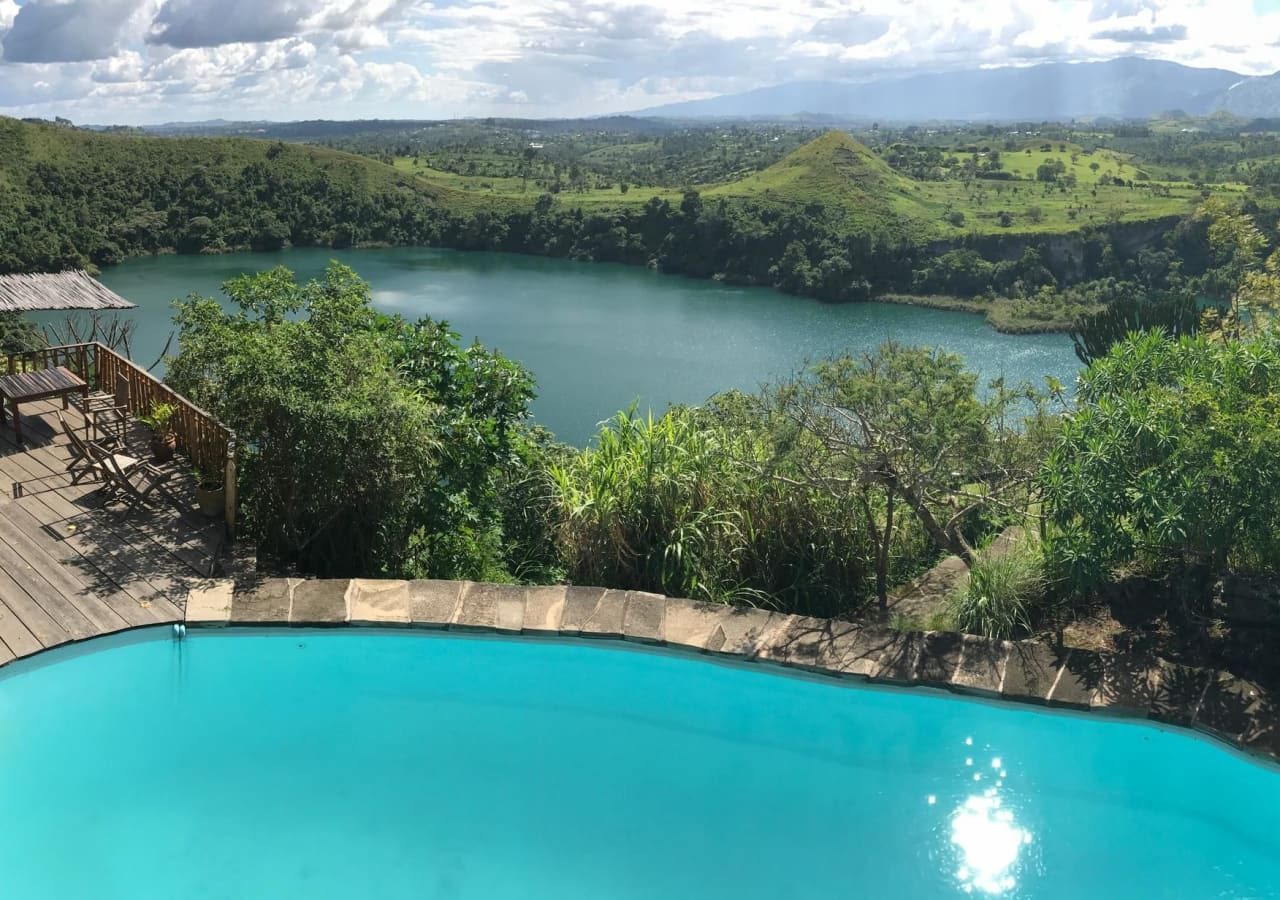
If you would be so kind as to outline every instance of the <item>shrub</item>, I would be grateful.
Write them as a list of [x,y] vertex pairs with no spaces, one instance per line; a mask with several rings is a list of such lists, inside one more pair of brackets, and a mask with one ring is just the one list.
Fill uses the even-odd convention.
[[1221,342],[1203,335],[1172,340],[1154,332],[1121,341],[1103,358],[1093,363],[1082,378],[1077,411],[1064,422],[1057,445],[1043,465],[1041,479],[1048,513],[1057,531],[1049,548],[1051,565],[1080,593],[1094,589],[1115,567],[1137,564],[1154,575],[1239,569],[1263,573],[1280,571],[1280,375],[1280,347],[1275,338]]
[[[826,617],[859,607],[866,596],[870,546],[859,511],[847,500],[816,489],[787,484],[762,472],[765,465],[774,465],[773,474],[786,474],[790,461],[773,459],[764,421],[749,398],[727,394],[705,409],[675,408],[659,419],[623,412],[602,429],[594,446],[551,465],[555,540],[570,579],[582,583],[651,591],[706,600],[749,603]],[[901,541],[910,541],[911,529],[903,528]]]

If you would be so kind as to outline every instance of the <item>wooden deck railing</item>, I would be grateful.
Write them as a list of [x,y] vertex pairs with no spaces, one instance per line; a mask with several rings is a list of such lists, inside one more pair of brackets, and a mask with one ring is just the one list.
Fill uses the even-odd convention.
[[225,520],[229,534],[234,536],[237,504],[236,447],[235,434],[212,415],[192,403],[139,366],[99,342],[52,347],[6,356],[5,367],[6,374],[64,366],[86,380],[95,389],[114,395],[117,375],[122,375],[128,380],[128,410],[135,417],[150,412],[156,403],[168,403],[176,407],[172,422],[179,449],[203,472],[219,472],[223,474],[226,495]]

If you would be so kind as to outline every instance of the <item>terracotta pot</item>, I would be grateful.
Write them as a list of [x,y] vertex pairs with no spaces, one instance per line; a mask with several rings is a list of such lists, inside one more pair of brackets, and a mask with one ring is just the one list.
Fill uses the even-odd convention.
[[153,434],[150,443],[150,448],[155,462],[161,463],[168,462],[173,456],[176,450],[176,434],[171,433],[167,434]]

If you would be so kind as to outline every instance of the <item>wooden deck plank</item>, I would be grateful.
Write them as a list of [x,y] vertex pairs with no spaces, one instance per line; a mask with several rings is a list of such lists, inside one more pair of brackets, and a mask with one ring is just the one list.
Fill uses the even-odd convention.
[[19,618],[23,624],[44,647],[53,646],[72,639],[71,635],[52,618],[13,577],[5,566],[4,558],[0,554],[0,594],[4,599],[6,604]]
[[[119,585],[91,560],[82,560],[82,553],[49,534],[31,512],[20,507],[13,517],[17,532],[25,538],[28,534],[40,536],[31,540],[32,549],[24,552],[45,554],[45,558],[57,564],[61,572],[57,577],[56,586],[70,597],[86,618],[103,628],[112,628],[116,626],[112,616],[100,611],[99,606],[94,600],[102,601],[115,616],[132,624],[142,624],[153,620],[149,614],[136,621],[132,610],[138,607],[137,601],[120,595]],[[13,543],[3,524],[0,524],[0,539]],[[130,611],[130,615],[123,615],[116,605]],[[78,586],[79,592],[72,593]]]
[[[34,591],[27,590],[65,630],[79,638],[117,630],[125,625],[124,620],[103,604],[97,601],[92,591],[16,525],[19,520],[32,521],[30,515],[19,507],[10,506],[4,509],[4,515],[0,515],[0,543],[6,544],[27,567],[32,576],[31,581],[43,580],[50,588],[42,594],[37,582]],[[11,572],[21,584],[22,579]]]
[[[177,611],[178,604],[185,600],[189,585],[184,576],[193,581],[198,580],[198,574],[184,567],[176,560],[168,559],[147,545],[147,539],[130,533],[128,529],[113,529],[109,521],[109,513],[97,511],[90,514],[88,526],[76,535],[75,541],[82,547],[81,552],[93,554],[95,559],[102,552],[109,552],[125,560],[132,575],[146,583],[154,594],[150,599],[153,603],[171,603]],[[96,534],[107,535],[106,539],[94,546],[85,544],[97,539]],[[104,546],[105,540],[115,542],[109,551]]]
[[[24,498],[21,507],[35,519],[39,525],[59,529],[59,539],[49,538],[56,545],[63,545],[75,554],[79,561],[68,554],[59,554],[60,561],[73,568],[89,568],[88,579],[91,583],[95,572],[112,586],[102,593],[104,600],[120,614],[137,624],[147,621],[147,617],[140,618],[131,610],[157,606],[158,621],[169,621],[176,609],[165,594],[136,572],[134,562],[129,559],[130,544],[109,531],[100,528],[92,518],[92,510],[78,508],[60,500],[56,494],[34,494]],[[119,599],[114,596],[115,591],[123,594]]]
[[144,535],[166,553],[175,558],[194,573],[204,577],[209,575],[211,566],[221,545],[221,527],[197,526],[176,510],[134,510],[121,518],[139,535]]
[[0,641],[16,656],[26,656],[38,651],[43,648],[42,643],[31,632],[16,613],[6,603],[0,602]]
[[[221,546],[221,525],[192,521],[191,514],[175,509],[152,508],[133,512],[130,516],[131,523],[185,563],[202,576],[208,576],[212,562]],[[62,493],[75,492],[86,495],[101,487],[97,482],[71,486],[69,476],[65,476],[65,464],[70,455],[64,458],[51,455],[52,448],[45,447],[41,453],[25,454],[22,462],[33,478],[40,478],[46,485],[66,484]],[[134,448],[132,452],[141,453],[141,448]]]

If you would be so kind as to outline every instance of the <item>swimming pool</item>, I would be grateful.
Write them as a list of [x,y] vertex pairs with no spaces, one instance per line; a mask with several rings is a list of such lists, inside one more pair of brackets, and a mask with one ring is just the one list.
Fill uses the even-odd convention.
[[361,631],[194,632],[181,642],[151,630],[12,666],[0,678],[0,892],[5,898],[461,898],[559,900],[626,898],[1151,897],[1280,896],[1280,773],[1205,740],[1144,725],[995,705],[924,692],[858,687],[605,644]]

